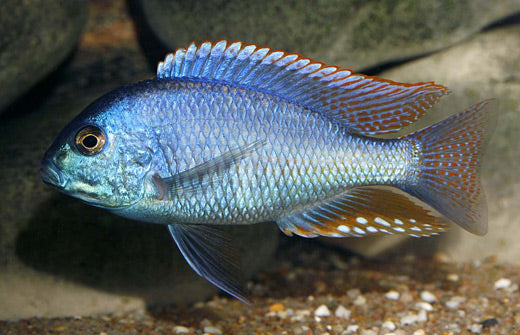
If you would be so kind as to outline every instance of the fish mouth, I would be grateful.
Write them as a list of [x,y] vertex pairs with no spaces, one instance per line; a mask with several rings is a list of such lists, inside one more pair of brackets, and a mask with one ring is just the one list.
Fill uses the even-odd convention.
[[67,185],[69,180],[65,178],[63,174],[56,166],[51,160],[46,159],[41,162],[40,168],[40,174],[42,179],[46,184],[59,190],[63,190]]

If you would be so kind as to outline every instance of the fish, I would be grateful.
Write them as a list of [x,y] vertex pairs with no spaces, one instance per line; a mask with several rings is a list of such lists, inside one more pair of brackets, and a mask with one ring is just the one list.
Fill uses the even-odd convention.
[[194,271],[229,294],[247,303],[237,248],[222,226],[275,223],[284,234],[306,237],[360,237],[372,235],[405,234],[415,237],[436,235],[455,224],[474,234],[483,235],[488,231],[485,196],[480,183],[480,163],[492,131],[495,115],[490,107],[492,100],[485,100],[428,127],[402,135],[394,135],[415,122],[449,91],[446,87],[433,82],[403,83],[356,73],[351,70],[318,62],[300,55],[251,44],[221,40],[213,42],[192,43],[169,54],[158,64],[156,77],[118,88],[95,100],[65,127],[44,155],[40,168],[42,180],[59,191],[125,218],[166,226],[183,256]]

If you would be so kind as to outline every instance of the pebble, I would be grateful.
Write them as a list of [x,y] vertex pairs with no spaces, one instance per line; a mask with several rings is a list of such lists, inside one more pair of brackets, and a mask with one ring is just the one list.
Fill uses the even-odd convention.
[[419,329],[415,331],[414,330],[413,335],[426,335],[425,331],[423,329]]
[[321,305],[314,311],[314,315],[318,317],[327,317],[331,315],[330,311],[326,305]]
[[418,315],[413,313],[410,313],[406,315],[402,317],[401,317],[400,321],[401,325],[408,325],[414,323],[418,321]]
[[437,301],[437,299],[435,295],[428,291],[422,291],[420,295],[420,296],[422,300],[427,302],[432,303]]
[[359,327],[358,325],[348,325],[345,332],[348,333],[356,333],[358,331]]
[[222,330],[214,326],[205,326],[204,329],[204,333],[219,335],[222,335]]
[[444,304],[451,309],[455,309],[459,307],[460,304],[466,301],[466,298],[461,296],[454,296]]
[[399,292],[398,292],[394,290],[390,290],[385,294],[385,298],[392,300],[398,300],[400,296]]
[[397,328],[396,327],[394,323],[392,321],[388,320],[384,322],[383,321],[382,327],[388,330],[393,331]]
[[371,329],[363,329],[365,330],[361,330],[359,334],[362,335],[376,335],[378,334],[377,331],[375,331]]
[[350,318],[351,313],[352,312],[341,305],[339,305],[336,309],[334,315],[337,317],[347,320]]
[[190,331],[187,327],[181,326],[176,326],[174,327],[173,328],[173,332],[177,334],[185,334],[190,333]]
[[472,324],[469,329],[472,333],[479,334],[482,332],[483,326],[480,324]]
[[411,312],[408,314],[402,317],[400,320],[401,325],[409,325],[413,323],[427,321],[428,318],[425,310],[421,310],[418,314],[412,313]]
[[433,307],[430,303],[422,301],[423,302],[419,302],[415,305],[419,310],[432,311],[433,311]]
[[456,282],[459,281],[460,278],[458,274],[452,273],[451,273],[446,276],[446,279],[452,282]]
[[311,312],[310,310],[302,309],[301,310],[297,310],[295,311],[293,316],[291,316],[291,321],[295,322],[296,321],[304,321],[311,316]]
[[272,312],[279,312],[284,310],[285,308],[285,306],[283,304],[279,303],[275,303],[270,306],[269,307],[269,311]]
[[424,322],[428,320],[428,318],[427,314],[425,310],[421,310],[420,312],[419,310],[418,317],[418,321],[420,322]]
[[494,283],[494,288],[498,290],[500,289],[504,289],[510,286],[511,284],[511,280],[507,278],[502,278],[498,280]]
[[358,297],[361,293],[359,289],[352,289],[348,290],[346,294],[347,294],[347,295],[350,299],[354,299]]
[[366,304],[366,299],[363,295],[359,295],[353,302],[353,304],[357,306],[361,306]]

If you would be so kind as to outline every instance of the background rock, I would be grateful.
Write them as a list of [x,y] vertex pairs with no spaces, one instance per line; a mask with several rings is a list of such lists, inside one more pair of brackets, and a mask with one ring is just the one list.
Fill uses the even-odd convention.
[[520,2],[516,0],[503,0],[491,2],[486,0],[472,0],[452,1],[381,0],[284,1],[226,0],[189,2],[177,0],[141,0],[140,4],[145,13],[149,25],[163,43],[173,50],[186,45],[193,40],[237,40],[264,45],[290,52],[296,52],[330,64],[346,66],[357,70],[438,50],[467,38],[492,22],[520,11]]
[[520,176],[518,169],[520,165],[520,80],[520,19],[518,24],[491,30],[478,35],[467,41],[444,51],[416,61],[411,62],[382,73],[381,77],[404,82],[433,81],[447,86],[452,93],[443,99],[420,123],[409,130],[438,121],[475,103],[488,98],[495,98],[498,103],[498,121],[490,144],[483,161],[482,180],[487,196],[489,223],[489,233],[484,237],[475,236],[457,227],[446,233],[434,238],[422,239],[409,239],[399,250],[394,247],[405,239],[401,238],[375,238],[364,243],[361,239],[356,241],[340,240],[332,241],[362,254],[369,256],[380,255],[389,250],[428,253],[439,251],[451,255],[455,261],[473,260],[496,255],[500,261],[519,264],[520,245],[517,240],[520,235]]
[[86,21],[87,5],[86,0],[29,0],[25,1],[13,0],[2,0],[0,7],[0,111],[57,67],[71,51],[77,43],[82,29]]

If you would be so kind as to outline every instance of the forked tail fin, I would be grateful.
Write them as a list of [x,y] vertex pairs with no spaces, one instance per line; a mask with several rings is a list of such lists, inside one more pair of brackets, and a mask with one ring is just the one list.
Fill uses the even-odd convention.
[[417,141],[421,148],[421,165],[418,182],[413,185],[408,185],[402,188],[434,208],[447,218],[470,232],[479,235],[487,234],[487,210],[484,193],[481,188],[479,177],[480,173],[480,161],[493,128],[496,117],[491,108],[484,108],[491,100],[487,100],[472,106],[464,111],[436,124],[406,136],[406,138]]

